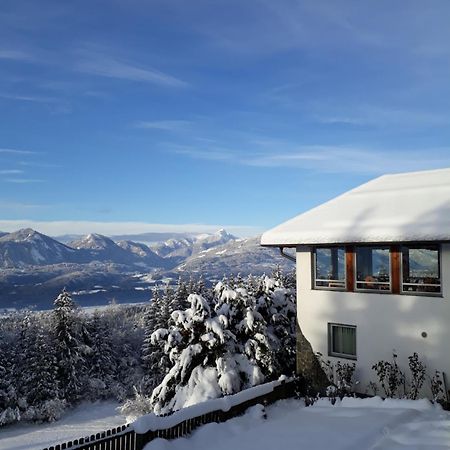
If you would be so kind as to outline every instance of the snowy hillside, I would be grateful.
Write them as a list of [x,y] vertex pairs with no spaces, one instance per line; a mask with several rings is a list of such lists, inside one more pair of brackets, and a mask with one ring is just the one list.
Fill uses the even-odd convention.
[[86,258],[91,261],[113,262],[118,264],[133,265],[144,267],[165,267],[166,264],[164,260],[143,244],[135,243],[131,241],[122,241],[117,243],[110,238],[99,234],[90,234],[80,239],[67,244],[71,247],[80,251],[85,251]]
[[233,240],[223,245],[202,250],[188,258],[174,270],[175,272],[181,274],[185,272],[201,275],[206,279],[211,280],[220,280],[224,274],[231,275],[235,275],[240,274],[244,276],[249,274],[253,274],[257,275],[265,273],[269,274],[278,265],[286,271],[290,271],[294,269],[294,263],[281,256],[277,249],[261,247],[259,237],[243,239]]
[[73,249],[57,241],[34,230],[28,228],[4,235],[0,239],[0,267],[8,268],[15,267],[23,267],[33,265],[45,265],[54,264],[62,262],[75,262],[77,258],[76,253]]
[[212,234],[203,234],[196,236],[179,239],[172,239],[151,245],[151,248],[160,256],[173,259],[178,262],[182,260],[205,250],[212,248],[231,242],[236,241],[236,237],[228,233],[223,228]]
[[143,243],[127,239],[117,240],[98,234],[83,236],[66,244],[30,229],[23,229],[0,237],[0,265],[3,269],[0,273],[0,307],[12,307],[21,308],[25,306],[50,307],[52,300],[64,286],[74,294],[81,305],[104,304],[112,300],[123,302],[147,301],[153,285],[162,281],[174,283],[178,277],[187,278],[201,276],[208,283],[221,279],[224,274],[255,274],[270,273],[278,265],[289,271],[294,265],[273,249],[260,247],[259,238],[239,239],[222,229],[212,234],[183,235],[160,242],[151,244],[151,248]]

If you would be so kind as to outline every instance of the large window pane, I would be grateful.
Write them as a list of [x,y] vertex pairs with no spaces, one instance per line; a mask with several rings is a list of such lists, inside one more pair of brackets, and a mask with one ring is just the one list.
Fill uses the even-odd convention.
[[440,282],[440,259],[438,246],[416,246],[412,247],[402,247],[402,288],[403,292],[411,292],[440,293],[441,289]]
[[333,324],[329,324],[330,352],[330,356],[342,356],[352,358],[356,357],[356,326],[348,326]]
[[389,248],[383,247],[356,247],[356,289],[390,291],[390,253]]
[[332,288],[341,289],[345,288],[345,249],[342,247],[333,247],[329,248],[317,248],[315,252],[315,288]]

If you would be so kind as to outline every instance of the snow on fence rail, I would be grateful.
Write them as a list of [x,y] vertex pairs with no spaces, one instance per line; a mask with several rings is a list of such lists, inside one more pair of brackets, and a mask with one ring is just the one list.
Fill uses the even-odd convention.
[[43,450],[142,450],[146,444],[157,438],[161,438],[169,440],[184,436],[188,434],[201,425],[215,422],[220,423],[242,414],[251,406],[258,404],[270,404],[278,400],[294,396],[294,381],[281,380],[257,386],[223,398],[209,400],[199,404],[188,407],[167,415],[159,416],[152,414],[145,415],[131,424],[126,425],[83,438],[78,439],[46,448]]

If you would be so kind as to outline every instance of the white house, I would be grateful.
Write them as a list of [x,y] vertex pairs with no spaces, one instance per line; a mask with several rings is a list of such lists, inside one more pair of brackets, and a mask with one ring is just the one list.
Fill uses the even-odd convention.
[[364,392],[370,380],[376,381],[375,373],[370,367],[379,360],[391,360],[394,348],[403,367],[407,369],[407,357],[416,351],[426,363],[429,375],[438,370],[450,375],[450,169],[428,171],[381,176],[300,215],[264,233],[260,243],[265,246],[296,248],[298,322],[304,334],[314,349],[333,360],[350,360],[356,363],[360,391]]

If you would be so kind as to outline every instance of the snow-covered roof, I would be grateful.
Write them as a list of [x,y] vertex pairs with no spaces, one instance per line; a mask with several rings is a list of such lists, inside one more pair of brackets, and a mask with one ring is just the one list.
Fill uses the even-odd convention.
[[351,243],[366,242],[378,243],[385,242],[438,241],[450,241],[450,169],[443,169],[381,176],[341,195],[298,216],[264,233],[261,239],[261,245],[283,246],[306,244]]

